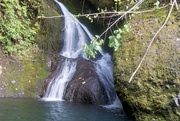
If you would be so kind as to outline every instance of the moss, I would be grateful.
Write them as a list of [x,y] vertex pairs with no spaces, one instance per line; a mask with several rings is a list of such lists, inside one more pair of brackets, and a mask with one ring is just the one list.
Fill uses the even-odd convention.
[[15,97],[38,97],[40,90],[40,83],[42,79],[46,78],[49,74],[46,70],[47,68],[46,64],[46,60],[42,54],[34,54],[26,57],[21,57],[20,59],[16,60],[13,59],[3,58],[3,65],[2,63],[3,68],[2,79],[0,83],[1,89],[1,96],[6,97],[12,96]]
[[[62,39],[63,35],[63,27],[64,29],[63,19],[59,17],[55,17],[57,18],[44,18],[40,20],[41,29],[40,30],[36,36],[36,43],[38,43],[39,47],[48,53],[52,53],[50,52],[56,53],[60,52],[63,43]],[[42,2],[43,6],[41,14],[46,17],[59,16],[60,16],[60,12],[57,5],[56,5],[54,1],[48,0],[43,0]]]
[[180,25],[180,21],[178,21],[178,16],[179,12],[174,9],[169,21],[163,29],[158,35],[155,40],[145,60],[133,79],[132,83],[128,83],[131,75],[137,67],[146,50],[149,43],[152,38],[157,31],[163,23],[168,13],[169,8],[158,10],[152,12],[141,14],[137,14],[130,22],[131,26],[132,24],[131,32],[124,34],[121,41],[122,45],[113,55],[114,68],[114,72],[115,88],[123,104],[125,110],[128,114],[132,116],[137,120],[148,121],[154,119],[158,121],[165,120],[172,120],[176,121],[179,120],[179,110],[176,108],[173,109],[170,104],[173,97],[177,97],[179,92],[180,84],[179,77],[180,79],[180,65],[178,65],[179,60],[180,56],[178,47],[179,45],[177,40],[179,31],[178,30],[178,26]]

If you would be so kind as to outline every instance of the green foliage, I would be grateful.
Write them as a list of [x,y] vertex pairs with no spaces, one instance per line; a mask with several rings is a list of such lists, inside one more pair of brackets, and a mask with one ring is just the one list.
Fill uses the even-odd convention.
[[90,58],[92,56],[94,59],[95,57],[95,56],[97,53],[97,51],[101,51],[101,47],[100,44],[101,46],[104,42],[104,41],[102,38],[98,43],[97,41],[99,38],[100,37],[96,35],[94,39],[93,37],[93,41],[92,39],[89,46],[85,43],[83,46],[83,52],[85,52],[87,57]]
[[[129,31],[131,27],[127,25],[126,26],[125,24],[123,29],[118,29],[114,31],[113,35],[112,35],[108,37],[109,39],[109,47],[113,47],[116,52],[117,50],[118,49],[120,45],[119,40],[121,39],[121,35],[126,32],[130,32]],[[92,40],[90,45],[88,46],[87,44],[83,45],[83,53],[84,51],[89,59],[91,55],[93,57],[95,58],[95,56],[99,50],[99,46],[100,46],[98,42],[95,42],[101,38],[99,36],[97,37]],[[133,6],[133,5],[135,2],[134,0],[114,0],[115,4],[115,8],[117,8],[113,11],[117,12],[118,9],[122,11],[127,10],[125,9],[129,9],[129,7]],[[156,1],[158,2],[154,3],[154,6],[157,10],[159,7],[160,2],[158,0]],[[98,8],[99,13],[100,13],[104,14],[107,10],[105,8],[105,10]],[[87,15],[86,18],[87,18],[92,22],[93,22],[93,17],[89,15]],[[139,10],[139,6],[138,5],[132,9],[134,10],[132,11],[136,11]],[[130,20],[134,15],[135,14],[131,14],[129,17]],[[100,15],[97,14],[93,16],[95,17],[94,18],[96,18]],[[102,41],[104,41],[103,39]],[[137,0],[136,2],[137,3]]]
[[130,26],[129,26],[125,24],[123,29],[120,28],[114,31],[114,35],[109,36],[109,47],[113,47],[116,52],[117,50],[118,49],[120,44],[119,43],[120,38],[121,40],[121,35],[126,32],[129,32],[130,30]]
[[28,6],[26,6],[21,3],[22,4],[21,6],[17,0],[4,0],[3,3],[0,4],[1,9],[3,9],[0,12],[4,14],[4,15],[0,20],[1,21],[0,26],[0,44],[2,45],[4,53],[9,54],[15,54],[24,55],[30,52],[33,48],[37,48],[37,46],[38,45],[34,44],[34,37],[38,28],[38,24],[36,24],[36,27],[31,27],[31,23],[32,24],[29,18],[31,18],[29,12],[27,11],[31,10],[26,7]]
[[130,0],[114,0],[115,4],[115,6],[116,10],[114,11],[118,10],[119,11],[124,11],[128,9],[136,2],[138,1]]
[[[87,53],[86,54],[86,57],[90,58],[92,56],[94,59],[95,57],[95,56],[97,53],[97,51],[101,51],[101,46],[104,42],[104,40],[99,38],[101,37],[97,35],[96,35],[94,39],[93,37],[93,41],[92,39],[89,46],[85,43],[83,46],[83,52]],[[114,49],[116,52],[117,50],[118,49],[120,44],[119,43],[120,38],[121,40],[121,35],[126,32],[129,32],[131,27],[125,24],[122,30],[121,28],[120,28],[114,31],[114,35],[109,36],[109,47],[115,48]],[[99,41],[99,42],[96,41],[100,40]]]
[[91,21],[92,24],[93,21],[92,17],[88,15],[85,17]]
[[154,2],[154,6],[157,10],[159,7],[160,2],[158,0],[155,4]]

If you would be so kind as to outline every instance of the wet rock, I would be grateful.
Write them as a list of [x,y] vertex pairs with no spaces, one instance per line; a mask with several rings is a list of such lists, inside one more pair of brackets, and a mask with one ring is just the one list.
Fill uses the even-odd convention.
[[[59,71],[61,71],[57,69],[59,63],[61,63],[65,61],[65,58],[62,56],[57,55],[53,54],[54,55],[49,55],[49,57],[51,61],[51,67],[48,68],[48,69],[51,73],[45,80],[44,78],[42,85],[41,83],[42,87],[41,85],[41,90],[39,94],[40,97],[44,97],[46,90],[48,86],[48,85],[53,77],[55,77],[58,72]],[[61,66],[60,64],[59,66]]]
[[77,69],[72,80],[69,83],[67,87],[65,96],[65,100],[88,103],[100,105],[108,104],[109,102],[108,97],[106,93],[104,85],[103,85],[98,76],[95,70],[93,63],[87,60],[81,59],[79,59],[77,63]]

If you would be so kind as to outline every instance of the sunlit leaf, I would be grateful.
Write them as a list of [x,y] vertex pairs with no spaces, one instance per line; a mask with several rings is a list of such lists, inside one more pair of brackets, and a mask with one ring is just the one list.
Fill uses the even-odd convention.
[[132,4],[130,5],[134,4],[134,2],[135,1],[131,0],[130,4]]

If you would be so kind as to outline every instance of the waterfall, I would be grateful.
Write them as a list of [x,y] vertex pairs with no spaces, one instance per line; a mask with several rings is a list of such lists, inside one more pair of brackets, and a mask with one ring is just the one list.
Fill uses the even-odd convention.
[[45,97],[50,99],[51,100],[61,100],[63,99],[64,91],[67,85],[69,80],[73,77],[73,75],[76,70],[76,62],[74,62],[68,59],[67,58],[64,62],[60,63],[59,64],[55,72],[54,77],[49,84],[47,88],[47,90],[45,96]]
[[76,58],[81,55],[83,54],[83,57],[85,57],[85,54],[82,53],[82,47],[84,43],[89,43],[89,40],[93,39],[93,36],[84,25],[80,23],[78,19],[73,17],[73,15],[68,11],[64,5],[56,0],[55,0],[59,5],[61,9],[61,10],[65,17],[64,16],[65,25],[64,30],[65,28],[64,37],[64,45],[62,50],[60,54],[68,58]]
[[[47,88],[46,93],[44,98],[49,99],[54,99],[63,100],[63,97],[67,87],[68,83],[72,78],[74,74],[76,71],[76,67],[77,63],[76,58],[80,57],[86,59],[87,59],[85,55],[82,51],[82,47],[84,43],[90,44],[89,43],[89,41],[93,39],[93,36],[89,31],[84,25],[80,23],[78,19],[74,18],[72,14],[68,11],[64,5],[56,0],[54,1],[60,6],[61,10],[64,15],[64,19],[65,25],[64,30],[64,45],[60,54],[66,58],[63,62],[59,64],[56,70],[54,75],[55,75],[51,80]],[[95,64],[95,70],[98,74],[99,78],[105,87],[107,95],[108,95],[109,99],[111,98],[115,101],[117,97],[114,90],[113,73],[113,66],[112,62],[111,57],[108,53],[101,51],[100,53],[102,56],[97,60],[96,61],[92,60]],[[112,100],[110,103],[113,104]]]

